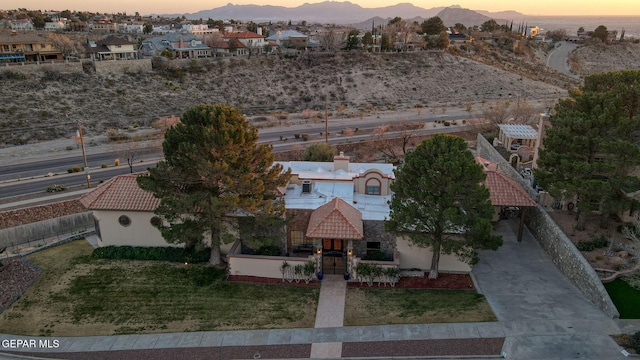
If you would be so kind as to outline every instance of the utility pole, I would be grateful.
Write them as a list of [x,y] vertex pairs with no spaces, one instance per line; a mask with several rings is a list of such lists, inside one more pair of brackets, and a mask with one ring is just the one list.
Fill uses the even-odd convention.
[[327,101],[325,98],[325,141],[328,145],[328,108]]
[[80,121],[77,121],[78,129],[78,133],[80,140],[82,151],[83,161],[84,167],[84,171],[86,175],[87,187],[87,188],[91,188],[89,169],[87,162],[85,150],[84,140],[83,138],[82,125]]

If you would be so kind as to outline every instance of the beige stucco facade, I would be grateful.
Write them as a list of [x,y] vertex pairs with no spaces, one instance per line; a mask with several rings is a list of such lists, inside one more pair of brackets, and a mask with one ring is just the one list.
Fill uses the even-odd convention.
[[[416,246],[411,244],[409,240],[405,238],[399,238],[397,242],[397,249],[400,259],[400,269],[409,269],[416,268],[428,271],[431,267],[431,263],[433,252],[429,249]],[[471,266],[461,261],[454,255],[441,254],[438,268],[440,272],[463,273],[469,273],[471,270]]]
[[[151,219],[156,216],[153,212],[133,211],[115,211],[93,210],[93,215],[95,220],[99,246],[138,246],[145,247],[172,246],[166,242],[158,229],[151,225]],[[119,217],[126,216],[131,220],[129,226],[124,226],[119,223]],[[183,246],[181,244],[173,246]]]

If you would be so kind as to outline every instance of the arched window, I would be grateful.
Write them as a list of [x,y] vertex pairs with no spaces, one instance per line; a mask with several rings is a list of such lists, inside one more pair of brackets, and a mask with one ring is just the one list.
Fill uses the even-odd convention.
[[366,182],[365,190],[365,194],[370,195],[381,195],[381,184],[379,180],[377,179],[368,179]]

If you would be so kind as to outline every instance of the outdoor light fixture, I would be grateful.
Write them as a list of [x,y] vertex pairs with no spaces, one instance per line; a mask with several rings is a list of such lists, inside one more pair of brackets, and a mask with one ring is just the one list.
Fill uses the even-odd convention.
[[185,261],[184,266],[187,266],[188,264],[188,262],[186,262]]
[[349,249],[347,253],[349,255],[347,256],[352,256],[353,254],[353,250],[351,249]]
[[317,253],[319,256],[322,252],[322,249],[320,248],[317,249]]

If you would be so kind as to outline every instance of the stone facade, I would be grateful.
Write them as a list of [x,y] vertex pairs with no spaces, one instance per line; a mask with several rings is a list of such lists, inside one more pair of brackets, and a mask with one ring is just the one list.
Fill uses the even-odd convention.
[[393,259],[394,254],[396,247],[396,236],[385,232],[384,225],[384,221],[366,220],[363,223],[364,238],[361,240],[353,240],[354,256],[363,257],[367,254],[367,242],[380,242],[380,251],[385,254],[388,259]]
[[[557,267],[583,294],[589,300],[609,316],[613,318],[619,318],[619,313],[595,271],[564,233],[540,205],[527,211],[525,217],[525,224]],[[497,164],[502,172],[520,183],[523,187],[534,199],[538,200],[539,196],[523,177],[518,174],[481,134],[478,134],[476,155],[486,159]]]

